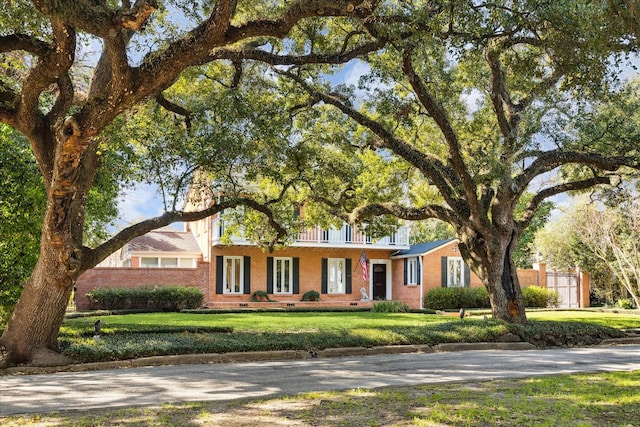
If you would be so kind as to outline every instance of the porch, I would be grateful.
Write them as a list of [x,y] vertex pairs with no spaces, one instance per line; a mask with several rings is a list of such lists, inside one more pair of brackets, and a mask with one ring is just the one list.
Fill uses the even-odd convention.
[[373,306],[374,301],[369,300],[367,301],[270,301],[272,302],[264,301],[257,302],[251,301],[241,301],[209,302],[204,307],[210,309],[246,309],[250,310],[287,309],[292,309],[292,308],[305,310],[322,309],[332,309],[336,308],[345,309],[369,309]]
[[[387,249],[400,250],[409,248],[409,230],[408,226],[400,226],[392,235],[377,239],[374,239],[358,228],[345,223],[341,228],[337,229],[332,228],[328,229],[317,226],[307,229],[299,233],[295,242],[291,244],[291,247],[344,247],[370,249]],[[212,237],[212,245],[216,245],[221,243],[225,232],[225,225],[224,221],[218,218],[213,218],[211,230]],[[243,236],[233,235],[230,243],[238,245],[249,245],[252,243]]]

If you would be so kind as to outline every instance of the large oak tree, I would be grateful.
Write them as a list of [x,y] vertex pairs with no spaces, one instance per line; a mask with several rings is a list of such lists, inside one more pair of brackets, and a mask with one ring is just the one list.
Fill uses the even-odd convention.
[[[280,44],[300,22],[317,17],[323,20],[342,19],[345,27],[358,27],[375,9],[377,1],[342,0],[252,1],[220,0],[207,2],[142,0],[135,1],[49,0],[13,0],[0,4],[0,57],[3,67],[0,77],[0,121],[14,128],[28,140],[43,178],[47,201],[42,230],[40,255],[0,341],[0,367],[19,363],[50,364],[67,362],[57,354],[57,336],[75,279],[134,237],[176,221],[189,221],[206,217],[225,208],[243,205],[270,214],[267,206],[250,198],[231,197],[197,211],[182,212],[174,202],[167,205],[167,212],[129,227],[98,246],[90,247],[83,244],[86,204],[104,153],[112,144],[103,132],[123,113],[150,100],[181,117],[190,114],[165,93],[187,69],[214,61],[231,64],[229,76],[240,75],[242,64],[231,54],[259,46],[266,52],[270,45]],[[339,31],[337,24],[333,39],[337,48],[332,57],[312,58],[314,62],[326,60],[343,61],[368,48],[355,33]],[[77,79],[79,66],[92,68],[91,80],[87,82]],[[96,50],[99,54],[82,62],[79,53]],[[16,78],[11,69],[24,66],[24,78]],[[179,22],[171,22],[172,16],[181,16]],[[18,64],[15,56],[27,59]]]
[[[365,58],[370,69],[359,81],[360,101],[353,101],[354,89],[333,86],[306,64],[279,72],[299,85],[316,108],[334,108],[356,124],[339,148],[353,151],[354,145],[377,154],[366,182],[345,176],[343,190],[323,198],[336,214],[347,211],[352,222],[378,217],[394,217],[415,222],[434,217],[451,225],[460,239],[460,253],[489,290],[494,318],[520,324],[527,321],[513,256],[514,249],[544,202],[556,195],[612,183],[621,167],[640,168],[637,140],[619,139],[606,146],[581,139],[570,125],[578,116],[587,121],[599,104],[593,102],[616,89],[617,64],[636,43],[634,36],[623,34],[616,10],[609,10],[603,2],[483,2],[400,2],[386,5],[392,18],[369,22],[366,29],[375,40],[387,39],[384,49]],[[278,65],[281,58],[261,56],[262,60]]]

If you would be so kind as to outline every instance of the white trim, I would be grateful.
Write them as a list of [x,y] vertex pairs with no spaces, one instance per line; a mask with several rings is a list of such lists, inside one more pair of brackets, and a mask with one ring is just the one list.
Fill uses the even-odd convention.
[[[327,294],[333,295],[344,294],[346,293],[346,258],[327,258]],[[335,263],[342,263],[342,267],[340,271],[337,271],[340,269],[335,270],[338,275],[341,279],[342,283],[339,291],[331,292],[331,266],[332,262]]]
[[[446,274],[447,280],[446,287],[450,288],[459,287],[465,287],[465,266],[464,259],[458,255],[453,257],[446,257],[447,269]],[[459,284],[455,284],[455,285],[450,282],[451,277],[449,265],[451,261],[459,263],[460,270],[458,279],[460,280]]]
[[[273,291],[274,295],[289,295],[293,294],[293,257],[273,257]],[[278,272],[277,265],[279,261],[282,262],[284,267],[284,261],[288,261],[288,280],[289,290],[287,291],[277,291]],[[284,277],[287,273],[283,270],[280,276]]]
[[392,275],[392,261],[389,259],[368,259],[369,283],[369,295],[372,300],[373,298],[373,268],[374,264],[386,264],[386,300],[393,300],[392,290],[393,292]]
[[420,267],[419,284],[420,288],[419,301],[419,307],[420,309],[424,309],[424,295],[423,280],[422,278],[424,273],[423,266],[423,257],[419,255],[418,260]]
[[[223,256],[223,295],[240,295],[244,293],[244,256]],[[239,262],[239,291],[237,292],[230,290],[232,289],[227,290],[227,260],[234,260]]]
[[[415,256],[407,258],[407,286],[413,286],[418,285],[420,280],[418,273],[419,269],[419,262],[420,256]],[[413,269],[411,268],[413,263]],[[411,277],[412,275],[413,272],[413,278]]]

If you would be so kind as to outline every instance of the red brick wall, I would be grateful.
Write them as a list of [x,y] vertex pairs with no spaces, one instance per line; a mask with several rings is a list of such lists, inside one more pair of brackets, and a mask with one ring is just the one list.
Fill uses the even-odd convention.
[[[442,286],[442,282],[441,269],[442,271],[441,260],[442,257],[461,257],[458,247],[457,242],[452,242],[433,251],[423,258],[422,275],[425,293],[430,289],[440,287]],[[470,278],[470,287],[478,287],[483,286],[482,281],[471,271]]]
[[[423,258],[422,272],[423,294],[425,294],[431,289],[441,287],[441,257],[460,257],[456,242],[452,242],[431,252]],[[393,299],[404,301],[413,308],[419,308],[420,304],[420,286],[404,286],[404,259],[397,259],[393,261]],[[539,271],[535,269],[517,271],[521,287],[525,287],[533,285],[546,286],[546,270],[544,264],[542,264]],[[470,283],[471,287],[481,287],[485,285],[472,270],[470,273]]]
[[[216,294],[215,284],[216,272],[216,256],[251,256],[251,276],[250,291],[267,291],[267,257],[299,257],[299,274],[300,293],[289,295],[275,295],[270,298],[283,302],[289,302],[299,301],[308,290],[315,290],[321,293],[321,279],[322,275],[321,258],[350,258],[352,274],[352,292],[348,294],[321,294],[322,301],[360,301],[361,297],[360,290],[364,285],[369,295],[369,283],[364,284],[362,278],[362,271],[359,261],[362,249],[338,248],[289,248],[270,253],[252,246],[217,246],[213,248],[210,276],[211,280],[209,292],[211,296],[210,302],[248,302],[250,295],[232,295]],[[393,251],[385,250],[366,250],[367,259],[387,259]]]
[[169,268],[96,268],[87,271],[81,275],[76,284],[76,300],[77,310],[82,311],[90,309],[89,302],[85,295],[94,288],[109,288],[113,287],[124,288],[129,288],[149,286],[173,286],[177,285],[198,287],[204,294],[204,303],[209,300],[208,274],[209,270],[209,263],[199,262],[197,268],[193,269]]
[[393,300],[401,301],[409,305],[413,309],[420,309],[420,285],[404,285],[404,259],[394,259],[392,265],[393,274],[392,278],[393,286]]

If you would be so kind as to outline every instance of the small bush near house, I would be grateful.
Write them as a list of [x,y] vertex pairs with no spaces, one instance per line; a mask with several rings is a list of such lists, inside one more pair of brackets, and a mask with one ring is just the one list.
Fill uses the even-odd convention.
[[477,288],[435,288],[430,290],[425,294],[423,302],[425,308],[436,310],[468,308],[490,308],[490,302],[487,290],[483,287]]
[[539,286],[528,286],[530,287],[523,288],[522,291],[525,307],[537,308],[558,307],[559,303],[559,296],[558,292]]
[[411,311],[409,305],[400,301],[384,301],[382,302],[378,302],[373,305],[371,311],[379,313],[407,313]]
[[101,288],[95,289],[86,294],[90,302],[92,309],[104,309],[108,310],[131,309],[152,309],[160,311],[177,311],[183,309],[193,309],[201,306],[204,299],[204,294],[197,288],[182,286],[164,286],[149,288],[150,287],[129,289],[127,288]]
[[320,301],[320,295],[318,291],[312,290],[308,290],[310,291],[305,292],[302,297],[302,301]]

